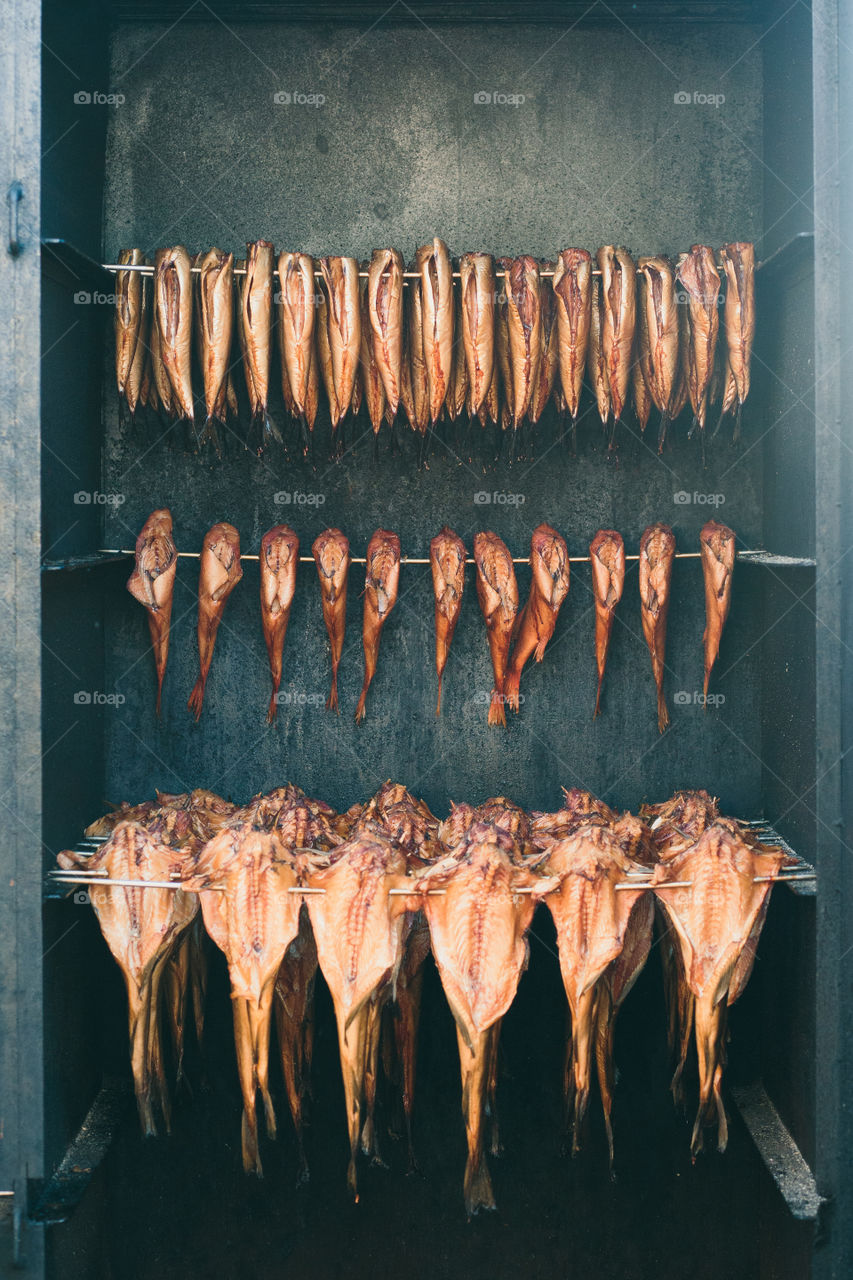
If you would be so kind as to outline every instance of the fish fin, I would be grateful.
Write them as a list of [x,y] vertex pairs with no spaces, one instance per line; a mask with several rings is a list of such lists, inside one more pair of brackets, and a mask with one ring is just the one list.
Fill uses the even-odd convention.
[[670,420],[668,411],[664,410],[661,415],[658,438],[658,455],[662,454],[666,440],[668,428]]
[[735,424],[732,437],[732,443],[736,444],[740,442],[742,421],[742,413],[743,403],[739,400],[735,416]]
[[204,448],[206,444],[211,444],[215,452],[218,459],[222,460],[222,445],[217,425],[220,420],[210,415],[206,420],[201,433],[198,438],[197,446],[199,453]]
[[520,673],[511,669],[507,673],[504,679],[503,688],[503,701],[514,711],[518,713],[520,705]]
[[499,690],[493,689],[491,697],[488,715],[488,724],[506,726],[506,722],[505,709],[503,697]]
[[200,674],[194,686],[187,704],[188,708],[194,715],[196,722],[198,722],[201,716],[205,692],[205,678]]

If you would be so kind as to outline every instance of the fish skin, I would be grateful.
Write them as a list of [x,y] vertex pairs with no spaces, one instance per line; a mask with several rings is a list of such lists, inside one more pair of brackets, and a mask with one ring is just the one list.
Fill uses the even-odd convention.
[[597,693],[593,718],[599,715],[602,684],[606,666],[608,648],[616,609],[623,593],[626,569],[624,540],[616,530],[603,529],[598,531],[590,544],[589,551],[592,574],[592,585],[595,604],[595,647],[598,678]]
[[369,280],[362,292],[362,310],[360,368],[360,376],[374,437],[378,436],[386,410],[386,398],[385,387],[380,366],[376,358],[377,345],[370,325],[369,306]]
[[233,323],[233,255],[213,248],[199,257],[197,283],[198,312],[197,323],[203,379],[205,408],[207,417],[199,444],[209,438],[220,458],[222,451],[216,423],[225,424],[227,413],[227,379],[231,355]]
[[560,252],[552,280],[552,287],[556,302],[560,383],[565,405],[574,423],[578,416],[592,320],[593,289],[592,260],[588,250],[569,248]]
[[270,529],[262,538],[260,552],[260,591],[262,624],[272,678],[272,692],[267,715],[267,723],[273,723],[277,713],[277,697],[282,677],[282,654],[295,588],[299,562],[299,538],[287,524],[281,524]]
[[511,260],[501,259],[506,271],[505,288],[507,303],[507,325],[509,354],[512,370],[512,425],[517,428],[529,411],[537,380],[541,355],[542,325],[541,283],[538,263],[533,257],[522,255]]
[[[296,865],[278,831],[259,830],[242,814],[204,847],[189,883],[199,892],[206,931],[228,960],[238,1071],[243,1099],[242,1152],[244,1171],[263,1175],[258,1143],[257,1092],[262,1094],[268,1136],[276,1137],[276,1118],[268,1083],[269,1040],[275,984],[281,963],[299,928],[300,896],[288,891],[298,886]],[[224,885],[224,892],[207,891],[211,884]]]
[[657,693],[658,726],[662,734],[670,722],[663,689],[667,616],[670,600],[671,580],[676,548],[676,540],[670,527],[658,521],[645,530],[640,541],[639,564],[639,579],[642,627],[651,658]]
[[311,920],[321,970],[333,998],[345,1095],[350,1152],[347,1180],[350,1194],[358,1201],[356,1158],[366,1110],[367,1074],[377,1052],[381,1010],[393,992],[403,957],[406,934],[406,897],[390,898],[390,889],[406,886],[406,860],[402,851],[376,823],[366,824],[345,843],[338,846],[331,858],[302,857],[302,881],[307,887],[326,889],[324,894],[308,894],[306,902]]
[[[116,276],[116,302],[114,318],[115,340],[115,368],[118,393],[121,398],[124,394],[139,339],[144,302],[144,275],[137,271],[117,271]],[[119,264],[144,265],[145,254],[139,249],[121,250],[118,259]]]
[[317,308],[316,333],[316,355],[318,366],[318,371],[321,376],[329,407],[331,424],[334,432],[342,416],[338,403],[334,380],[329,331],[329,309],[325,293],[320,293]]
[[162,343],[159,330],[159,322],[156,307],[154,307],[151,314],[150,349],[152,377],[158,401],[163,412],[170,421],[177,417],[178,410],[174,398],[168,373],[162,358]]
[[538,423],[551,397],[558,371],[559,351],[557,320],[557,298],[552,289],[543,288],[540,295],[541,307],[541,341],[539,365],[536,380],[531,398],[529,413],[530,420],[533,425]]
[[721,638],[731,605],[732,578],[736,554],[736,535],[729,527],[713,519],[706,523],[700,534],[706,608],[706,624],[703,636],[704,658],[704,675],[703,692],[706,698],[712,669],[718,656]]
[[495,319],[497,288],[493,256],[486,253],[473,252],[464,254],[460,261],[461,334],[468,374],[469,390],[469,411],[472,417],[479,414],[486,401],[495,370]]
[[346,623],[346,605],[348,574],[351,561],[349,541],[341,531],[335,528],[330,528],[321,533],[313,543],[312,550],[320,582],[323,616],[331,648],[332,676],[331,692],[326,704],[328,709],[339,712],[337,689],[338,668],[342,652]]
[[[700,1100],[691,1140],[691,1154],[695,1157],[703,1149],[703,1128],[716,1118],[718,1129],[717,1150],[724,1151],[727,1143],[727,1123],[721,1088],[725,1057],[726,1008],[737,999],[747,982],[774,879],[786,860],[781,850],[756,844],[732,820],[718,817],[694,840],[656,867],[653,874],[654,892],[679,958],[678,973],[692,1000],[687,1015],[694,1029],[699,1065]],[[689,881],[689,888],[662,889],[669,882]],[[771,877],[768,883],[755,883],[755,877]]]
[[511,424],[514,399],[513,382],[513,370],[510,357],[508,307],[504,278],[497,298],[495,324],[496,376],[494,380],[497,386],[502,392],[500,403],[500,418],[502,430],[506,430]]
[[715,264],[714,252],[709,246],[693,245],[689,254],[684,254],[678,266],[677,278],[688,293],[687,313],[689,326],[689,339],[686,352],[686,367],[687,389],[695,420],[700,429],[704,431],[709,389],[713,375],[719,327],[719,307],[720,277]]
[[333,417],[333,429],[337,428],[351,405],[360,356],[361,334],[361,318],[358,262],[354,257],[321,257],[319,263],[326,292],[328,336],[335,394],[335,409],[338,417]]
[[644,888],[617,891],[616,886],[631,873],[645,869],[625,852],[616,823],[595,823],[578,825],[571,834],[552,843],[541,871],[557,877],[559,887],[544,899],[555,923],[562,979],[571,1014],[570,1054],[565,1083],[573,1130],[572,1154],[577,1154],[589,1096],[594,1052],[597,1059],[612,1166],[613,1151],[610,1112],[611,1047],[613,1014],[608,980],[629,941],[634,952],[624,985],[635,980],[646,959],[651,941],[651,916],[646,912],[637,938],[629,931],[635,909],[648,898]]
[[284,251],[279,254],[277,266],[280,290],[279,311],[283,366],[296,410],[299,415],[305,415],[311,364],[314,357],[314,330],[316,310],[315,298],[316,292],[313,258],[308,254]]
[[461,608],[467,552],[463,540],[445,525],[430,541],[430,558],[435,606],[436,650],[436,666],[438,685],[436,716],[440,715],[441,703],[442,677]]
[[603,345],[604,311],[603,294],[600,277],[592,276],[590,325],[587,348],[587,376],[594,392],[599,415],[602,425],[606,426],[610,415],[612,404],[607,361]]
[[488,715],[489,725],[506,725],[504,701],[504,682],[517,615],[519,599],[517,582],[511,554],[506,546],[496,534],[489,531],[477,533],[474,540],[474,556],[477,574],[476,583],[478,600],[486,623],[494,680]]
[[647,383],[656,407],[662,415],[668,415],[672,411],[679,366],[679,329],[674,270],[668,259],[662,256],[649,256],[638,259],[638,277],[645,282],[640,301],[645,314],[646,331],[648,336],[648,353],[644,362]]
[[[467,1216],[496,1207],[484,1151],[483,1121],[487,1092],[494,1102],[497,1040],[502,1019],[510,1006],[528,959],[527,933],[539,898],[556,885],[553,878],[539,877],[515,861],[516,843],[506,832],[477,821],[466,832],[461,843],[416,878],[417,897],[429,925],[431,945],[442,985],[457,1027],[468,1153],[463,1188]],[[521,896],[516,892],[519,888],[533,890]],[[435,889],[445,889],[441,897],[430,892]]]
[[240,290],[240,334],[245,376],[250,405],[250,435],[254,434],[253,450],[260,456],[271,440],[282,441],[279,432],[269,418],[268,409],[273,329],[273,283],[275,259],[274,245],[264,239],[247,243],[246,274],[242,278]]
[[[90,885],[87,892],[106,943],[122,971],[128,999],[130,1055],[140,1122],[145,1137],[157,1134],[155,1112],[158,1102],[168,1129],[169,1110],[156,1013],[163,971],[172,949],[197,912],[199,901],[195,894],[186,890]],[[82,859],[72,851],[59,852],[56,860],[62,869],[106,872],[111,879],[162,880],[184,869],[184,852],[161,841],[153,831],[130,819],[118,822],[108,839],[92,856]]]
[[601,337],[603,355],[607,368],[614,422],[620,421],[627,399],[630,377],[636,318],[636,269],[632,258],[624,248],[607,245],[598,250],[597,259],[601,274],[601,295],[603,310],[603,321]]
[[542,661],[547,644],[553,634],[560,609],[569,591],[570,579],[570,565],[568,549],[564,540],[549,524],[543,523],[535,529],[531,539],[530,561],[532,573],[530,593],[518,621],[515,643],[503,683],[504,699],[515,712],[519,710],[519,684],[524,665],[532,655],[538,663]]
[[172,517],[168,508],[155,510],[146,521],[136,541],[134,570],[127,583],[127,590],[146,608],[157,679],[156,716],[160,717],[162,690],[168,656],[175,575],[177,567],[177,551],[172,535]]
[[146,366],[150,356],[150,323],[149,290],[148,281],[143,277],[142,284],[139,324],[136,347],[125,385],[125,399],[133,422],[139,406],[144,406],[143,390]]
[[401,556],[401,544],[397,534],[380,528],[371,536],[366,555],[366,576],[364,593],[363,642],[365,658],[365,672],[363,685],[354,718],[359,722],[364,719],[367,693],[375,673],[382,629],[397,601]]
[[643,276],[637,276],[637,308],[634,358],[631,371],[631,394],[634,411],[642,434],[648,424],[653,402],[649,381],[650,343],[645,306],[645,282]]
[[205,536],[201,553],[198,595],[199,599],[197,634],[200,664],[200,673],[187,704],[196,721],[200,719],[207,680],[212,660],[218,628],[230,593],[242,577],[239,533],[233,525],[223,522],[213,526]]
[[[724,325],[727,349],[727,368],[731,376],[738,405],[742,407],[749,393],[751,355],[755,329],[755,290],[754,286],[755,256],[754,245],[748,242],[733,242],[722,246],[721,252],[727,279],[727,287],[724,311]],[[727,411],[727,394],[724,398],[723,412]]]
[[453,344],[451,379],[446,402],[446,409],[450,421],[455,422],[465,410],[469,397],[467,363],[462,335],[463,315],[461,290],[455,293],[454,346]]
[[174,403],[178,411],[178,416],[194,425],[194,402],[191,375],[193,297],[190,255],[183,246],[157,249],[155,256],[154,285],[154,306],[156,311],[162,361],[168,376]]
[[423,353],[426,369],[430,422],[435,426],[448,395],[452,370],[454,331],[454,297],[452,263],[447,245],[436,236],[431,243],[420,247],[415,254],[415,268],[420,277]]
[[409,290],[406,344],[409,377],[407,390],[409,405],[406,410],[413,430],[422,435],[426,433],[430,417],[429,383],[424,348],[424,326],[422,293],[420,287],[413,287]]
[[392,419],[396,416],[400,399],[401,389],[404,326],[403,287],[403,258],[395,248],[373,250],[367,279],[368,319],[372,339],[374,359],[378,367]]

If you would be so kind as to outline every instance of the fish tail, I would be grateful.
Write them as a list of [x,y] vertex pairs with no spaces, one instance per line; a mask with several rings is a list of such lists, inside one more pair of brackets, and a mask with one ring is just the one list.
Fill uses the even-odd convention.
[[736,444],[740,442],[741,435],[742,417],[743,402],[739,399],[735,415],[735,424],[732,437],[732,443]]
[[337,686],[337,669],[333,668],[332,681],[330,693],[326,703],[326,708],[332,710],[339,715],[338,691]]
[[367,692],[369,687],[369,680],[367,680],[362,689],[357,706],[355,714],[355,719],[357,723],[361,723],[366,716],[366,712],[365,708]]
[[726,413],[725,408],[722,408],[713,431],[710,436],[711,440],[715,439],[719,431]]
[[688,431],[688,439],[692,439],[697,429],[701,429],[701,427],[698,415],[694,414],[691,425]]
[[488,717],[488,725],[496,725],[506,726],[506,720],[504,700],[501,692],[496,687],[492,692],[490,702]]
[[658,438],[658,454],[662,455],[666,439],[670,419],[668,410],[663,410],[661,415]]
[[600,703],[603,679],[603,671],[600,671],[598,677],[597,692],[594,711],[593,715],[593,719],[597,718],[600,713]]
[[162,689],[165,671],[157,673],[157,691],[155,709],[155,713],[158,720],[160,719],[161,715]]
[[273,724],[277,718],[278,696],[278,685],[274,683],[267,712],[267,724]]
[[664,695],[663,687],[658,687],[657,696],[658,724],[660,734],[664,732],[669,725],[670,719]]
[[711,673],[714,663],[715,658],[711,658],[710,662],[706,662],[704,671],[703,692],[703,700],[704,709],[707,710],[707,697]]
[[222,460],[222,444],[218,428],[219,419],[211,415],[206,419],[201,433],[198,438],[197,445],[199,451],[201,451],[207,443],[212,445],[218,459]]
[[503,682],[503,700],[513,711],[518,712],[520,705],[520,673],[511,669],[507,673]]
[[200,674],[194,686],[187,704],[188,708],[194,715],[196,723],[198,722],[201,716],[205,692],[205,677]]

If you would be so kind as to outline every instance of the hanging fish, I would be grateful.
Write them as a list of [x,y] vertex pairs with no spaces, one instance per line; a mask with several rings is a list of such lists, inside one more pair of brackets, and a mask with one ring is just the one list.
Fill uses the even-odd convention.
[[592,319],[593,281],[591,255],[585,249],[569,249],[561,250],[551,283],[556,300],[560,380],[566,408],[571,416],[574,428],[577,422]]
[[404,319],[403,302],[403,259],[396,249],[373,250],[368,272],[367,289],[367,314],[373,349],[373,357],[379,370],[392,420],[396,415],[400,398],[401,386]]

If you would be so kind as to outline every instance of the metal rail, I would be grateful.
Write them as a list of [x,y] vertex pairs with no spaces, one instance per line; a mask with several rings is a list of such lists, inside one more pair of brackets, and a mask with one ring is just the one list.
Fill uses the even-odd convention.
[[[814,567],[816,562],[812,559],[777,556],[763,551],[744,550],[736,552],[736,558],[746,563],[754,563],[762,565],[808,567]],[[134,549],[101,549],[98,554],[106,556],[135,556]],[[404,565],[427,565],[431,563],[430,557],[414,557],[403,556],[400,563]],[[701,552],[675,552],[675,559],[701,559]],[[193,551],[177,551],[178,558],[200,559],[201,552]],[[589,563],[590,555],[575,555],[567,557],[571,563]],[[241,554],[241,561],[256,562],[261,558],[256,554]],[[513,556],[513,564],[529,564],[530,556]],[[366,564],[366,557],[350,556],[350,564]],[[314,556],[303,555],[299,557],[299,563],[314,563]],[[626,554],[626,561],[639,561],[639,554]],[[477,562],[471,557],[467,557],[465,561],[466,565],[472,565]]]

